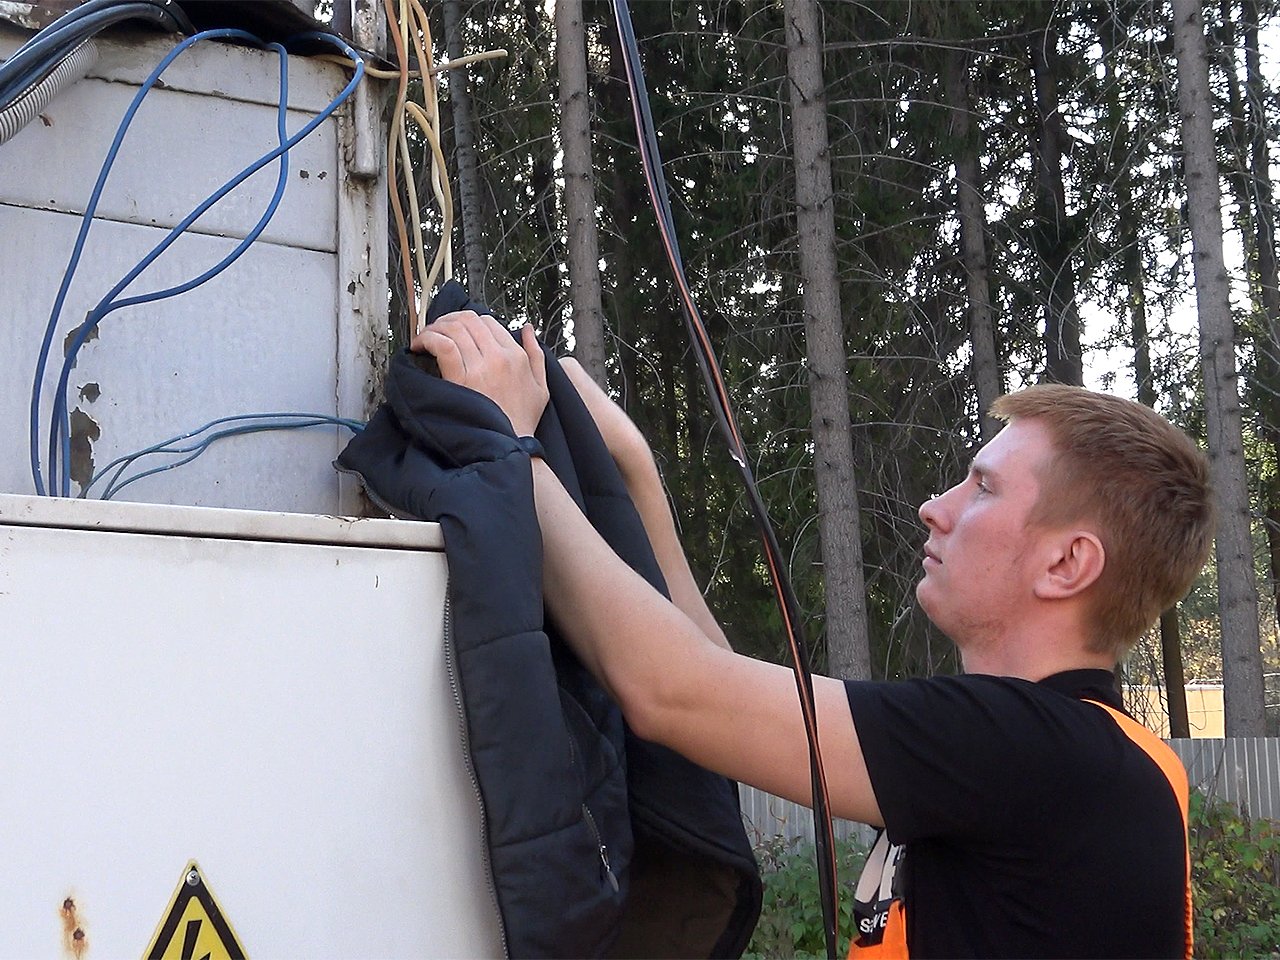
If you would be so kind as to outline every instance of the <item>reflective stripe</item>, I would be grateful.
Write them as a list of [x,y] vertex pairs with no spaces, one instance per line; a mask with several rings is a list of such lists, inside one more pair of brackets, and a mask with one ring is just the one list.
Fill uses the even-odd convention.
[[1169,783],[1174,793],[1183,821],[1184,846],[1186,851],[1185,894],[1185,957],[1190,960],[1193,952],[1193,922],[1191,876],[1188,831],[1189,786],[1185,768],[1177,756],[1167,744],[1144,726],[1120,711],[1098,701],[1083,700],[1105,710],[1112,718],[1123,733],[1155,762]]

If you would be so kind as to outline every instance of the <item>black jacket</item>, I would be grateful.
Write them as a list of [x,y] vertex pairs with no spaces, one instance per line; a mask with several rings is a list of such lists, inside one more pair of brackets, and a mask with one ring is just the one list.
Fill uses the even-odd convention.
[[[384,405],[338,458],[338,468],[358,474],[373,498],[396,515],[441,522],[450,569],[451,649],[463,703],[470,755],[482,795],[490,861],[509,954],[514,957],[665,956],[739,956],[750,938],[762,903],[759,874],[741,822],[734,784],[629,733],[616,706],[544,620],[541,587],[541,535],[534,509],[530,464],[501,409],[480,394],[425,373],[416,357],[404,352],[391,360]],[[592,524],[620,557],[658,589],[667,592],[641,521],[586,408],[553,357],[547,356],[550,403],[537,432],[549,463]],[[431,304],[429,319],[463,308],[490,312],[450,281]]]

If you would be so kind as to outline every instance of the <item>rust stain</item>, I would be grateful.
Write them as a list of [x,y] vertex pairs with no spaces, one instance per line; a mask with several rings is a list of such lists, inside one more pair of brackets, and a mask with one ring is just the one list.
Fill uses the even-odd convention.
[[60,912],[63,928],[63,945],[65,955],[71,957],[75,960],[83,960],[87,953],[88,947],[88,940],[83,920],[79,913],[78,907],[73,897],[69,896],[63,900]]
[[70,429],[70,477],[84,489],[93,477],[94,465],[92,443],[101,437],[100,428],[96,421],[78,407],[69,415]]

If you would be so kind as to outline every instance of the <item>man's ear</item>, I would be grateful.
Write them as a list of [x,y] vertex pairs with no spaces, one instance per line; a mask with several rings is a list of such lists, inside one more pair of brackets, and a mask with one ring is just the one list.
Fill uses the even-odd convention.
[[1105,550],[1099,538],[1089,530],[1068,530],[1062,532],[1053,543],[1050,563],[1035,583],[1035,595],[1041,599],[1065,599],[1078,595],[1095,583],[1103,571],[1106,561]]

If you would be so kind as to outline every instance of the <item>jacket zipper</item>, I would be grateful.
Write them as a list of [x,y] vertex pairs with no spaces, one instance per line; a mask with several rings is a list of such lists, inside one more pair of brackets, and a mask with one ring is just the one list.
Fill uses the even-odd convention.
[[[593,815],[584,800],[581,806],[583,817],[591,833],[596,845],[601,863],[603,874],[609,885],[615,893],[619,891],[619,883],[611,868],[607,847],[604,843]],[[575,744],[572,735],[568,737],[571,765],[576,767],[578,758]]]
[[336,472],[349,476],[355,477],[359,482],[365,494],[374,505],[385,511],[388,515],[397,519],[430,522],[422,518],[392,506],[378,495],[360,472],[339,466],[335,461],[333,465]]
[[581,807],[585,820],[598,848],[598,852],[604,876],[613,892],[619,892],[619,883],[611,868],[608,856],[607,846],[603,842],[595,821],[588,806],[584,802]]
[[464,707],[457,677],[455,654],[452,639],[451,602],[446,589],[443,623],[443,633],[447,672],[459,721],[460,740],[465,764],[470,780],[475,800],[480,813],[479,828],[482,847],[482,856],[486,885],[497,922],[503,957],[510,957],[505,925],[497,895],[490,858],[485,806],[472,760]]

